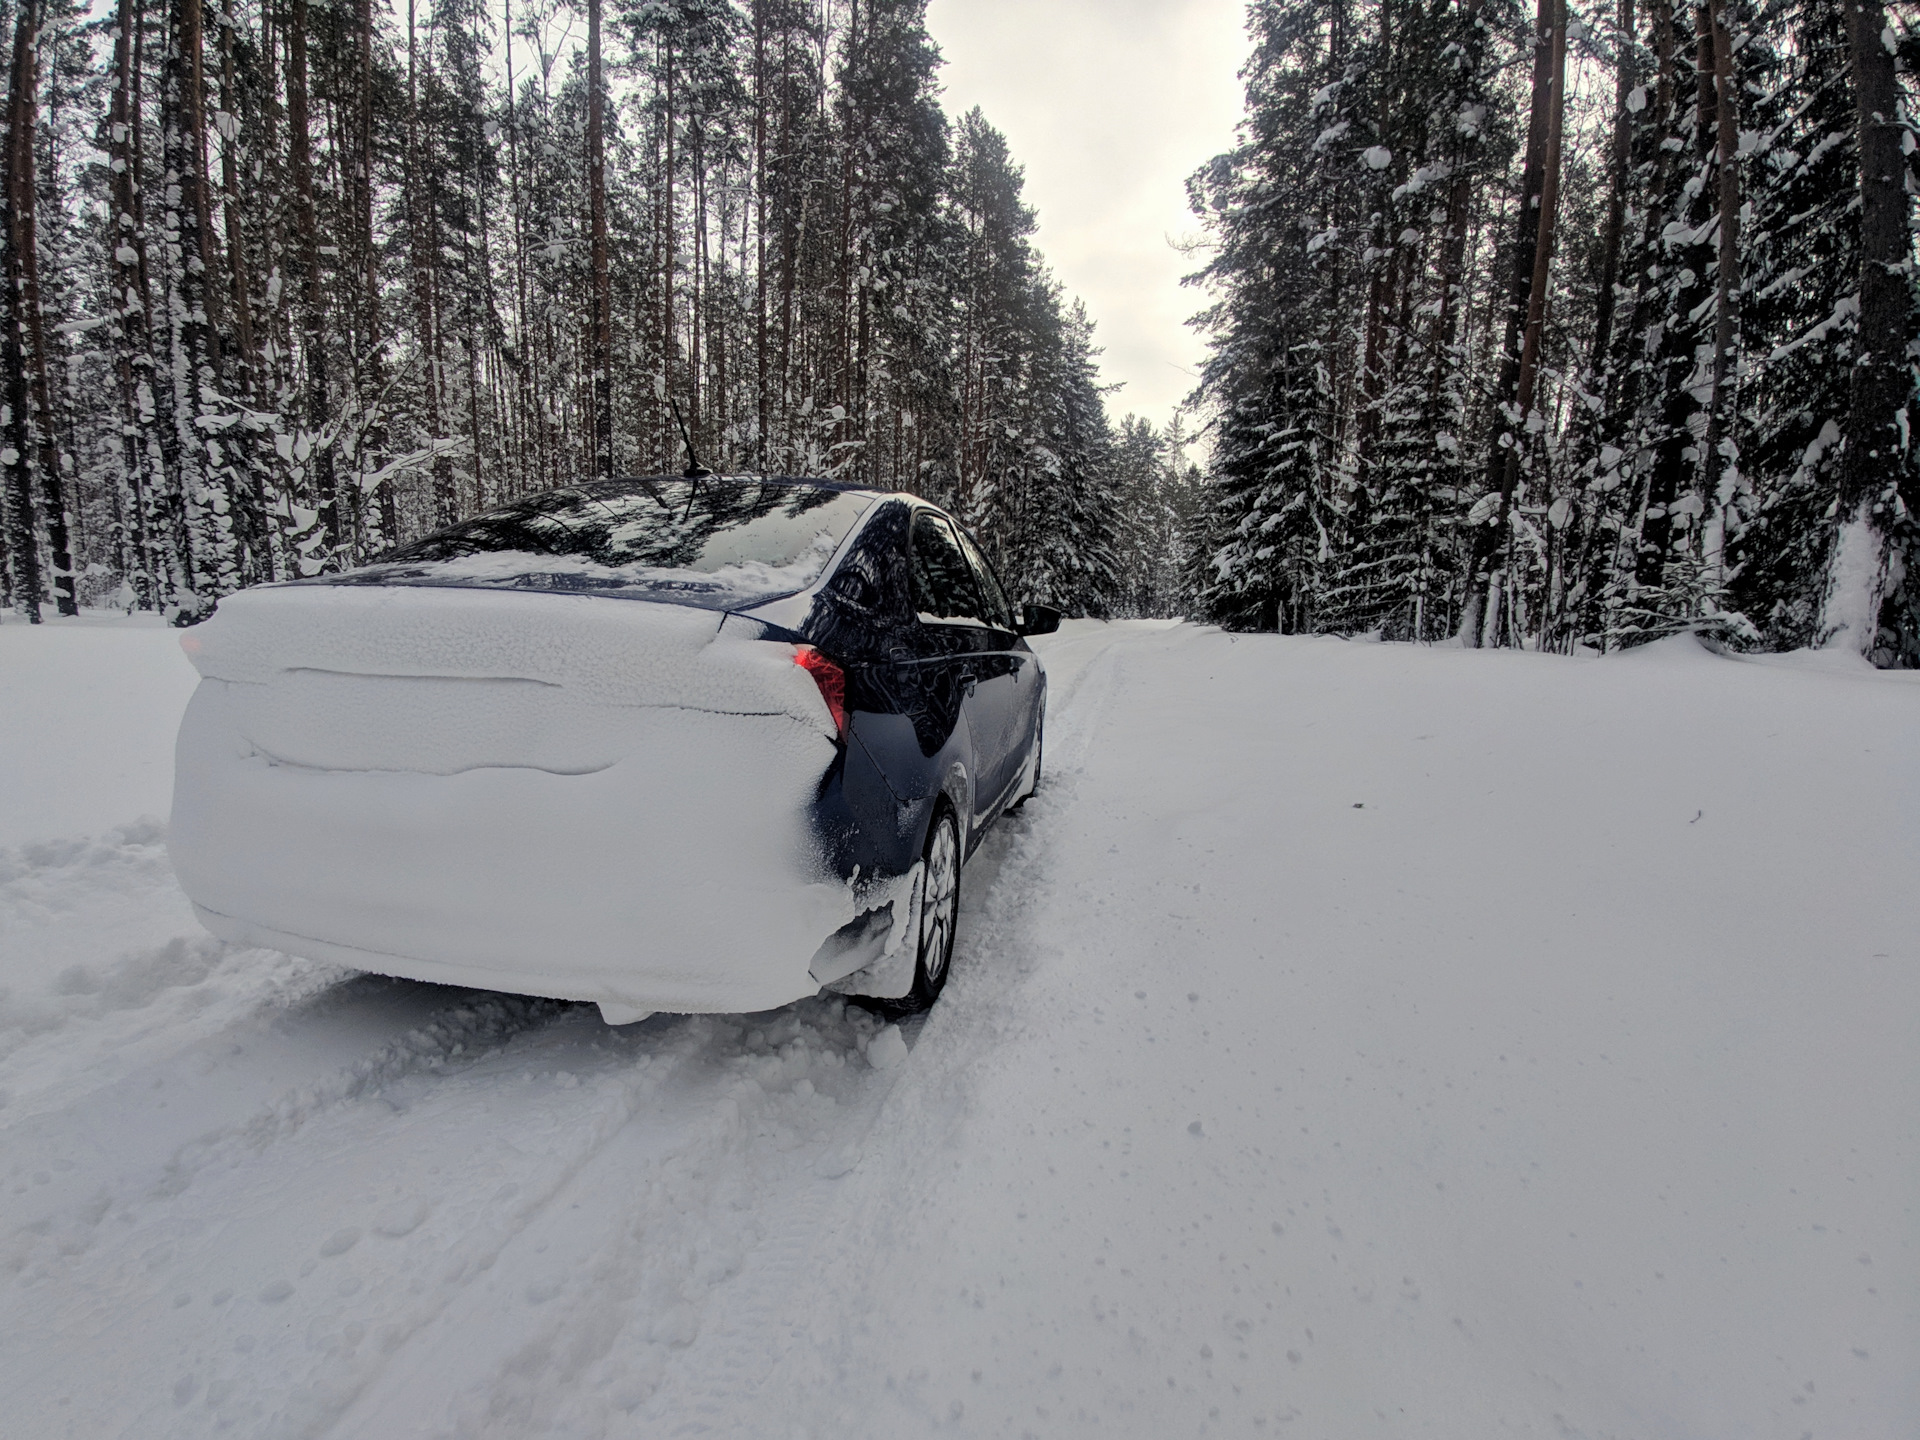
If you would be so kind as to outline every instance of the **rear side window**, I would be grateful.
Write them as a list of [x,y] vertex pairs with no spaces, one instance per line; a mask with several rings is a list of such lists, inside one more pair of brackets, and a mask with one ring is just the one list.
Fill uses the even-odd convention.
[[924,510],[915,517],[911,545],[912,559],[911,572],[914,608],[923,620],[961,620],[982,623],[983,608],[971,566],[953,530],[942,517]]
[[985,610],[985,618],[1000,629],[1010,631],[1014,629],[1013,616],[1005,594],[984,555],[970,537],[962,531],[960,538],[973,567]]
[[598,481],[551,491],[479,515],[398,549],[372,565],[331,579],[331,583],[408,584],[591,592],[722,609],[749,605],[803,589],[818,579],[840,543],[874,498],[870,493],[714,477],[696,480],[675,479]]

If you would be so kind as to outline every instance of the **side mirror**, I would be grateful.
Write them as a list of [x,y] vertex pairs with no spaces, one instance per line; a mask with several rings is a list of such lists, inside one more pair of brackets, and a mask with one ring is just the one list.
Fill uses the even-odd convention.
[[1022,607],[1017,630],[1022,636],[1034,636],[1054,633],[1058,630],[1062,613],[1053,607],[1029,602]]

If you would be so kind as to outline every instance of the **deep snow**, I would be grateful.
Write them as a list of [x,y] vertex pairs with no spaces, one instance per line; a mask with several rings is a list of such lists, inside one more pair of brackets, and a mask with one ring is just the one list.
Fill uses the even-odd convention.
[[610,1031],[592,1009],[381,980],[216,942],[197,931],[163,854],[164,756],[193,676],[165,630],[0,626],[0,1065],[0,1409],[9,1436],[1095,1435],[1908,1437],[1920,1430],[1920,958],[1911,888],[1920,850],[1920,686],[1825,659],[1736,662],[1679,641],[1597,662],[1131,626],[1074,626],[1042,643],[1052,679],[1046,787],[968,866],[955,977],[934,1014],[895,1033],[827,998],[752,1017],[665,1017]]

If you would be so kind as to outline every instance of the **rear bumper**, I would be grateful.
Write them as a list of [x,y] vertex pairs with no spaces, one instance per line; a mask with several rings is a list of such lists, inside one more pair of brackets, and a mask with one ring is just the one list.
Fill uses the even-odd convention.
[[732,715],[664,707],[633,707],[628,758],[586,775],[516,767],[476,768],[453,774],[315,769],[273,761],[251,748],[233,721],[227,681],[207,679],[193,698],[180,733],[170,851],[182,884],[208,928],[221,937],[397,976],[649,1010],[747,1012],[775,1007],[818,991],[810,966],[827,937],[890,896],[833,875],[808,818],[835,749],[826,737],[784,715]]
[[635,972],[615,984],[570,968],[528,964],[515,969],[380,953],[277,930],[237,917],[220,914],[196,903],[193,911],[207,931],[232,944],[271,949],[381,975],[475,989],[611,1005],[636,1012],[744,1014],[773,1009],[817,992],[821,987],[808,976],[799,990],[780,983],[759,990],[750,983],[754,977]]

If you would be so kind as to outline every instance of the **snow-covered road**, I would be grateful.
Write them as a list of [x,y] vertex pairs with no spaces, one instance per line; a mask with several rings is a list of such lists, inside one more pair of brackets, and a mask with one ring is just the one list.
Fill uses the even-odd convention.
[[[1842,666],[1716,660],[1684,640],[1601,662],[1130,626],[1077,626],[1049,642],[1048,786],[969,865],[955,977],[896,1065],[870,1064],[871,1019],[820,999],[758,1017],[665,1017],[610,1031],[593,1010],[357,976],[201,937],[166,867],[154,759],[184,696],[164,631],[0,631],[0,797],[6,800],[0,882],[0,1429],[18,1436],[1311,1436],[1909,1437],[1920,1430],[1920,962],[1911,885],[1920,853],[1920,684]],[[100,830],[115,784],[128,796],[118,831]]]

